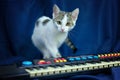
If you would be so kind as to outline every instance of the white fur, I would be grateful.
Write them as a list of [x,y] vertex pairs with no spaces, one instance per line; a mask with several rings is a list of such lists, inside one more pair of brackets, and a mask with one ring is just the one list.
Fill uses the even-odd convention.
[[[58,30],[57,26],[53,23],[53,20],[48,17],[44,16],[40,18],[37,20],[41,22],[39,24],[35,26],[32,36],[32,40],[34,45],[43,53],[43,58],[48,58],[52,57],[56,58],[61,57],[61,56],[58,49],[65,40],[67,36],[68,32],[64,32],[58,31]],[[49,23],[44,26],[43,24],[42,26],[42,21],[46,20],[44,19],[48,19],[50,20]]]

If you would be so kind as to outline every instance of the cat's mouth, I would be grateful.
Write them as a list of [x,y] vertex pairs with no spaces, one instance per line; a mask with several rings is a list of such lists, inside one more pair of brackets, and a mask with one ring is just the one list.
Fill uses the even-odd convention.
[[64,29],[61,29],[60,31],[65,33],[66,32],[68,31]]
[[67,32],[68,32],[68,30],[63,28],[58,28],[59,31],[64,33]]

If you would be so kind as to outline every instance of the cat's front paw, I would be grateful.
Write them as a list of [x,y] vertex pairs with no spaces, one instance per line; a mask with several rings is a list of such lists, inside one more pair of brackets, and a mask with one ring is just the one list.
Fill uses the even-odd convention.
[[45,56],[44,55],[43,59],[49,59],[51,57]]
[[53,56],[54,58],[58,58],[62,57],[60,53],[58,53]]
[[52,58],[48,55],[44,55],[43,58],[43,59],[47,59]]
[[60,53],[56,55],[58,56],[56,57],[60,57],[58,58],[62,57]]

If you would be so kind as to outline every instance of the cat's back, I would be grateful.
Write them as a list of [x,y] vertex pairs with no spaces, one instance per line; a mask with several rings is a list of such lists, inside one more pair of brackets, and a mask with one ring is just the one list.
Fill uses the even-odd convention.
[[35,27],[41,26],[45,26],[46,25],[50,22],[52,21],[52,19],[46,16],[43,16],[39,18],[38,19],[35,24]]
[[50,21],[52,19],[46,16],[43,16],[37,19],[39,20],[36,21],[44,22],[45,20],[49,20]]
[[40,35],[40,32],[44,32],[45,30],[49,29],[49,26],[53,26],[53,22],[52,19],[46,16],[41,16],[43,17],[38,18],[36,22],[35,21],[35,25],[33,33],[39,33]]
[[46,16],[41,16],[43,17],[38,18],[36,22],[35,21],[35,25],[32,36],[32,41],[35,42],[37,41],[35,40],[41,40],[45,38],[46,36],[49,37],[48,34],[50,34],[50,31],[53,25],[53,23],[52,19]]

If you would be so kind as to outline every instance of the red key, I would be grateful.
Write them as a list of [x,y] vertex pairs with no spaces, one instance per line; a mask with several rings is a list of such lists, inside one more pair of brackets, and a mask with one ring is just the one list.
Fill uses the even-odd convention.
[[40,64],[47,64],[46,61],[42,60],[41,60],[37,63]]

